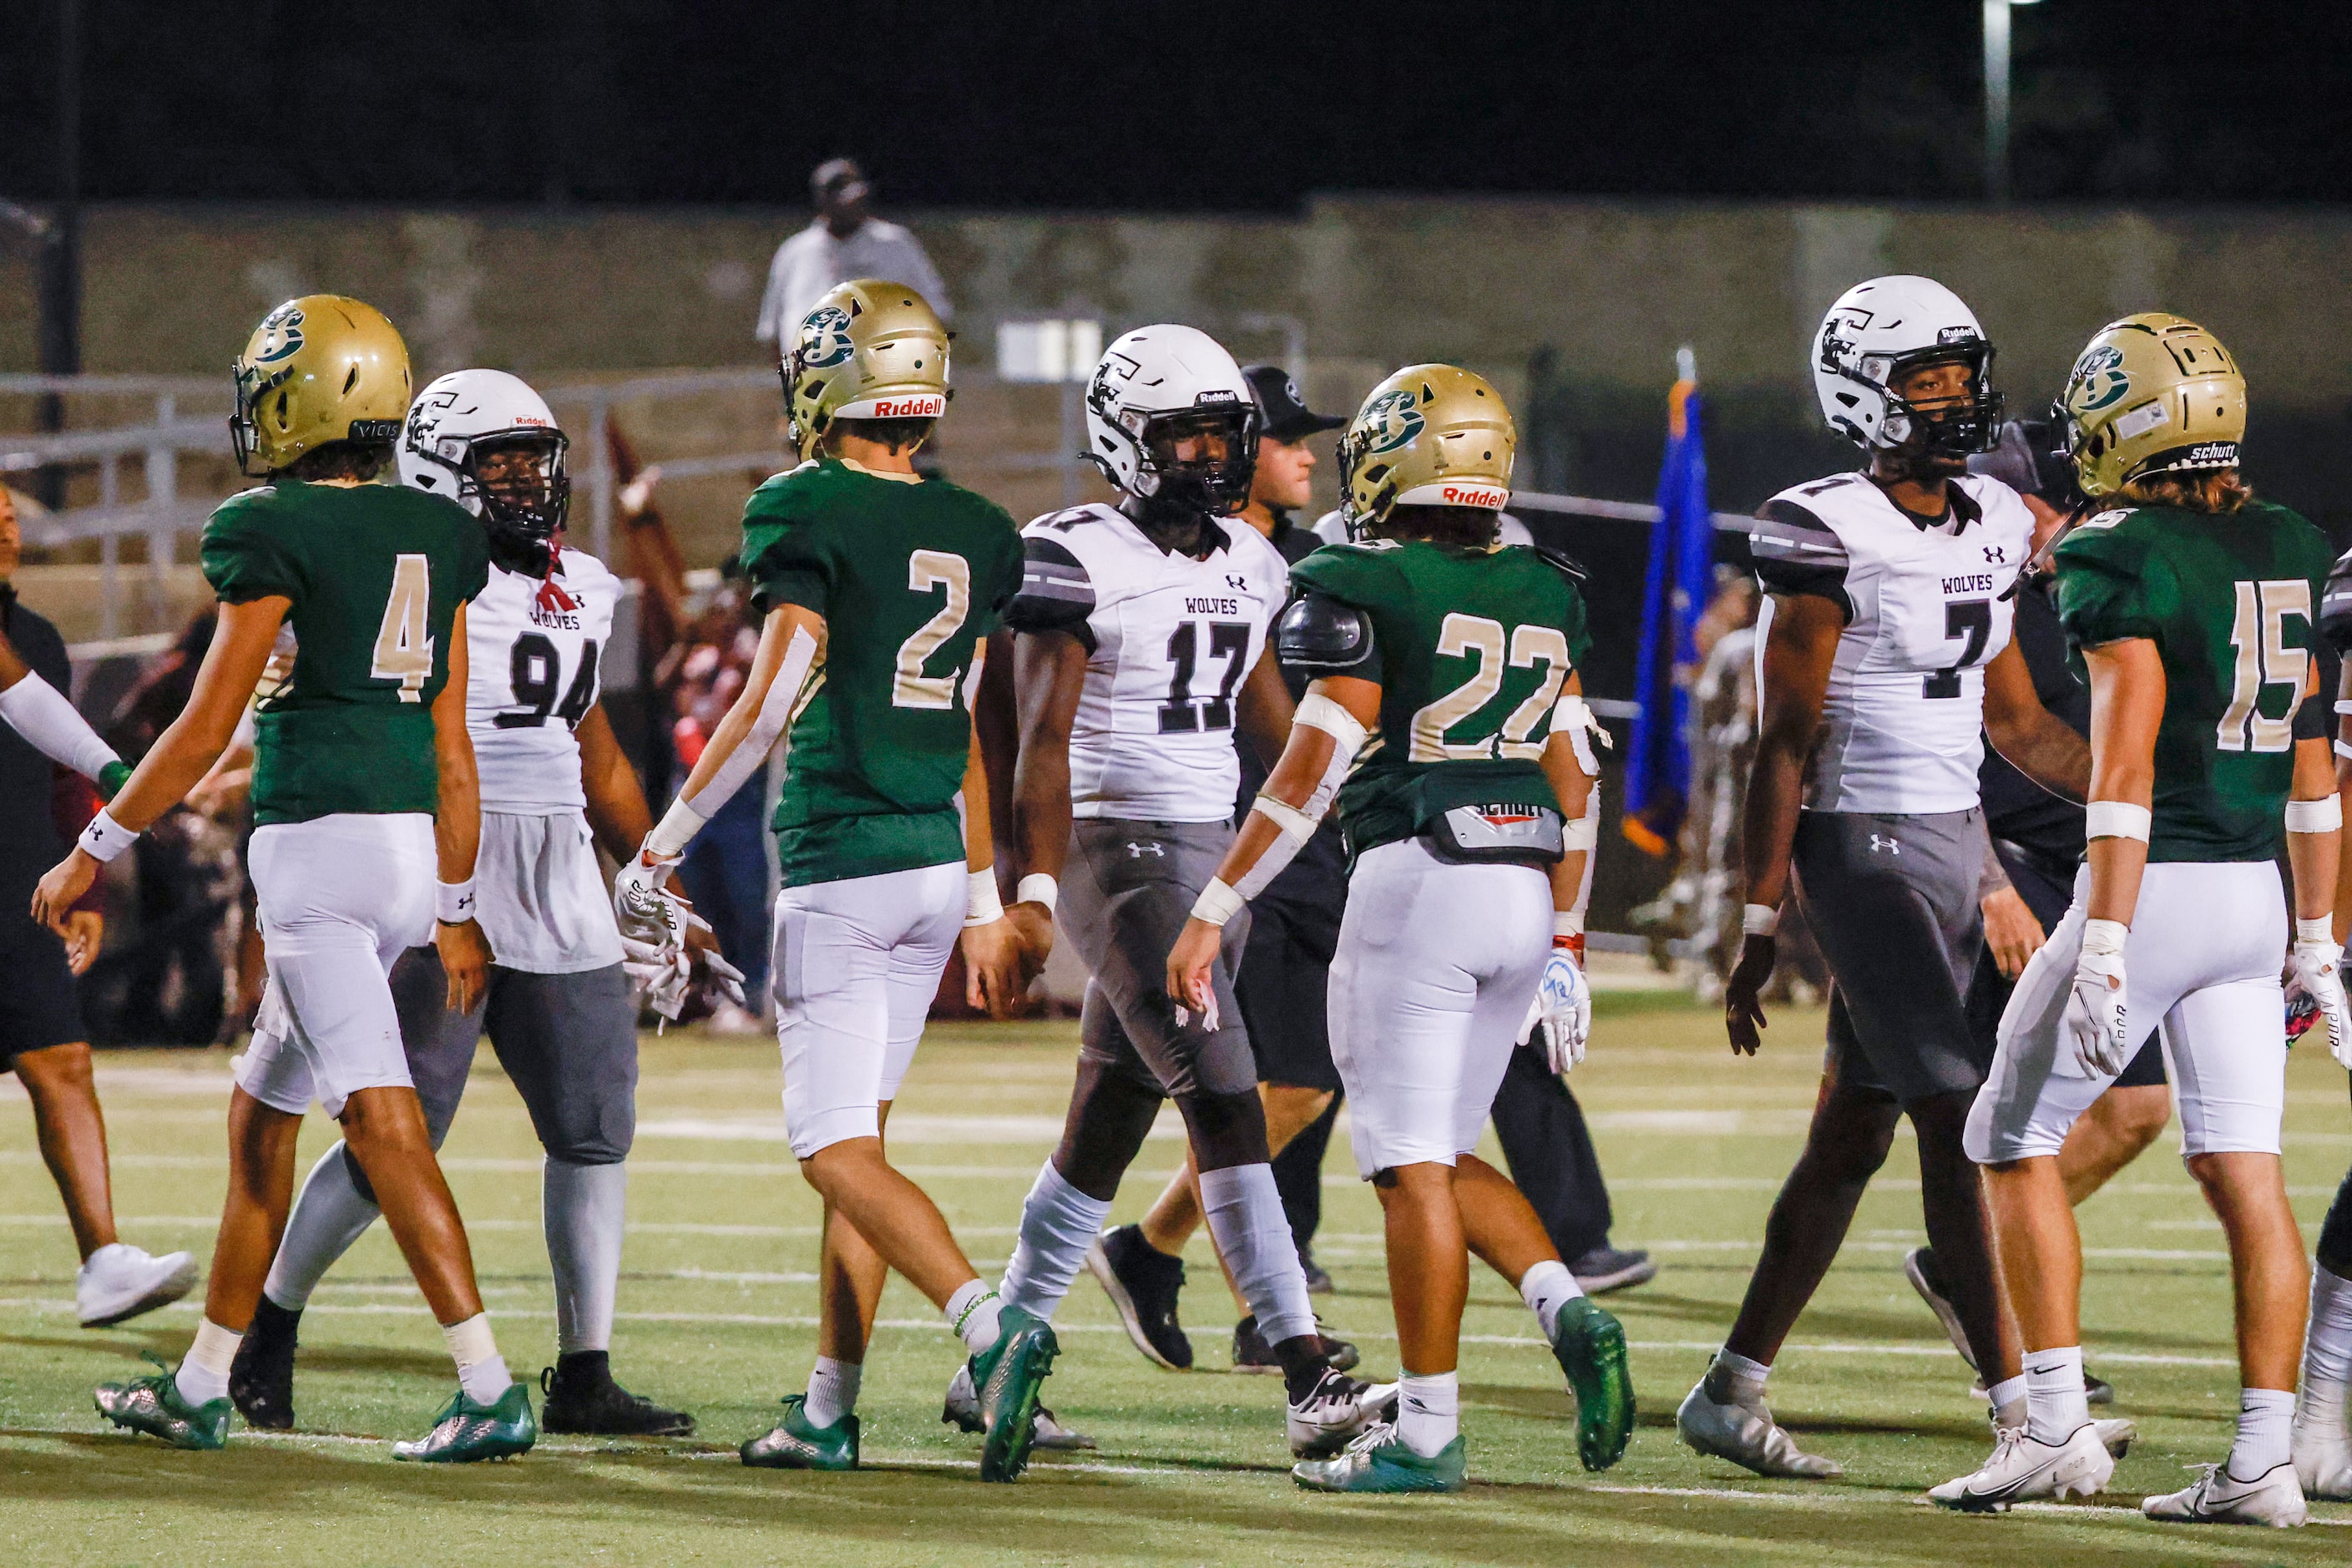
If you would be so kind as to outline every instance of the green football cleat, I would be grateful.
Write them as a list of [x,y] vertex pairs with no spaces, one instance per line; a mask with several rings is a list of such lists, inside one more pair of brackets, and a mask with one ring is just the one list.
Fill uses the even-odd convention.
[[540,1433],[525,1385],[517,1381],[491,1405],[474,1402],[460,1390],[437,1416],[434,1427],[421,1440],[394,1443],[393,1452],[394,1459],[431,1463],[467,1463],[514,1457],[530,1450]]
[[1349,1493],[1449,1493],[1462,1490],[1466,1481],[1466,1447],[1459,1433],[1436,1456],[1423,1457],[1402,1442],[1393,1423],[1381,1423],[1360,1435],[1334,1458],[1303,1461],[1293,1467],[1293,1478],[1301,1488],[1321,1491]]
[[1600,1472],[1612,1466],[1622,1457],[1633,1424],[1635,1408],[1623,1332],[1619,1320],[1584,1296],[1564,1303],[1556,1320],[1551,1346],[1578,1401],[1579,1455],[1584,1469]]
[[859,1468],[859,1421],[852,1413],[831,1426],[818,1427],[806,1419],[804,1394],[784,1397],[785,1418],[782,1423],[763,1435],[746,1440],[738,1449],[743,1465],[753,1467],[841,1472]]
[[215,1450],[225,1448],[233,1405],[225,1395],[191,1408],[176,1389],[175,1372],[168,1370],[123,1383],[103,1383],[93,1393],[97,1410],[116,1426],[153,1436],[177,1447],[194,1450]]
[[1059,1349],[1052,1326],[1024,1310],[1006,1305],[1001,1309],[999,1340],[986,1352],[971,1359],[970,1369],[986,1426],[980,1475],[983,1481],[1013,1481],[1024,1470],[1032,1449],[1042,1384]]

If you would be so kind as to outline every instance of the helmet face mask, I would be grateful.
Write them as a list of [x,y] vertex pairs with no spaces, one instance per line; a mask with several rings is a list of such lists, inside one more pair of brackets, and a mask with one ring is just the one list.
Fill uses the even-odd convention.
[[1247,504],[1263,424],[1253,392],[1234,357],[1210,336],[1188,326],[1165,324],[1137,329],[1114,341],[1098,363],[1085,393],[1087,457],[1111,484],[1129,497],[1169,509],[1212,516],[1228,515]]
[[1169,504],[1219,516],[1229,514],[1246,503],[1253,480],[1260,432],[1255,407],[1218,407],[1140,418],[1137,442],[1142,452],[1137,493]]
[[[1992,346],[1981,343],[1958,355],[1940,351],[1899,359],[1883,374],[1886,412],[1881,427],[1886,448],[1900,455],[1945,465],[1963,465],[1968,458],[1987,451],[1996,443],[2005,409],[2005,395],[1989,387]],[[1897,389],[1916,372],[1950,365],[1966,367],[1966,389],[1949,395],[1906,396]]]
[[568,439],[560,430],[520,429],[471,439],[457,470],[461,493],[493,535],[504,534],[518,544],[544,544],[566,526],[572,488],[566,464]]

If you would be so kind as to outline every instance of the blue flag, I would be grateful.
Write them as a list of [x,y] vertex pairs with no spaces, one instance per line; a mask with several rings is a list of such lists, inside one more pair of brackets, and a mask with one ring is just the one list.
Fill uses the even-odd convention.
[[1626,770],[1622,834],[1644,852],[1661,858],[1673,854],[1688,797],[1691,768],[1688,742],[1689,688],[1697,663],[1693,632],[1712,592],[1713,522],[1707,500],[1701,405],[1696,381],[1685,374],[1669,392],[1669,437],[1656,495],[1661,518],[1654,523],[1647,567],[1642,637],[1637,658],[1635,698],[1641,708],[1633,722]]

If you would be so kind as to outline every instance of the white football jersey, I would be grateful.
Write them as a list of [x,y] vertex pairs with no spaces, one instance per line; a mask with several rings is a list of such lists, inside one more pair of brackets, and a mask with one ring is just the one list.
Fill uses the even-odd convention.
[[575,811],[584,807],[579,749],[572,731],[598,700],[600,656],[609,641],[620,580],[597,559],[566,548],[548,583],[492,563],[484,592],[467,607],[469,672],[467,723],[476,755],[483,809],[523,814]]
[[[2008,595],[2027,559],[2034,519],[2019,496],[1998,479],[1974,474],[1949,480],[1950,512],[1941,523],[1922,525],[1862,473],[1849,473],[1783,491],[1763,506],[1748,535],[1757,574],[1768,593],[1808,593],[1832,599],[1848,619],[1829,679],[1820,742],[1808,771],[1803,805],[1812,810],[1879,814],[1928,814],[1968,810],[1978,805],[1985,665],[2009,644],[2014,610]],[[1757,643],[1759,666],[1771,607],[1768,599]]]
[[1024,583],[1005,619],[1016,630],[1069,629],[1086,644],[1090,657],[1069,746],[1075,816],[1177,822],[1231,821],[1240,782],[1234,734],[1239,691],[1260,657],[1288,594],[1288,564],[1274,545],[1244,521],[1219,520],[1225,542],[1202,561],[1163,551],[1117,509],[1098,502],[1046,515],[1024,528]]

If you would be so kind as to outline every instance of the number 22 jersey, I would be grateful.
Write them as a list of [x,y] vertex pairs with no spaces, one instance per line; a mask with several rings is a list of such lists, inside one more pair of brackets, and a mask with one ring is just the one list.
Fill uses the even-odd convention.
[[1234,736],[1240,689],[1265,649],[1287,593],[1289,563],[1255,528],[1235,517],[1208,521],[1210,552],[1202,559],[1162,549],[1115,507],[1094,503],[1045,515],[1023,531],[1026,554],[1024,583],[1006,618],[1015,632],[1069,631],[1087,647],[1087,665],[1069,744],[1073,812],[1076,817],[1190,823],[1230,822],[1240,780]]
[[401,486],[310,484],[289,479],[241,492],[215,509],[200,538],[201,569],[222,602],[235,605],[283,595],[298,646],[291,674],[255,711],[255,763],[251,797],[257,826],[299,822],[334,814],[433,814],[438,801],[432,705],[447,679],[449,638],[457,607],[481,593],[488,569],[487,542],[479,521],[450,500]]
[[[1786,490],[1765,503],[1748,534],[1756,573],[1768,595],[1816,595],[1839,605],[1846,621],[1825,690],[1820,740],[1807,772],[1803,805],[1815,811],[1899,815],[1963,812],[1978,805],[1985,666],[2010,643],[2014,613],[2009,594],[2028,557],[2034,519],[2020,497],[1997,479],[1974,474],[1948,480],[1948,516],[1933,522],[1904,511],[1866,475],[1853,472]],[[1767,602],[1757,644],[1759,664],[1773,607]]]

